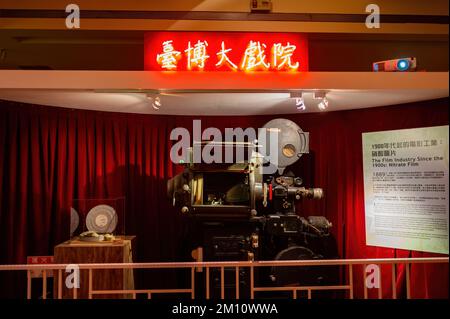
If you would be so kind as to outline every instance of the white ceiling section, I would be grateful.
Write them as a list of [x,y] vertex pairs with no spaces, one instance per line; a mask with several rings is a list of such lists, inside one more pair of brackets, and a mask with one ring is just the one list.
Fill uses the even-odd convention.
[[[334,111],[392,105],[448,97],[449,93],[448,72],[373,73],[369,72],[311,72],[294,74],[276,73],[247,74],[236,72],[220,72],[203,73],[184,72],[174,73],[133,71],[0,71],[0,99],[51,106],[104,111],[150,114],[190,115],[245,115],[298,113],[294,99],[290,98],[290,91],[302,91],[307,109],[300,112],[320,112],[317,105],[320,101],[313,98],[313,92],[318,91],[326,92],[329,106],[325,111]],[[155,110],[147,96],[147,92],[161,92],[160,96],[162,104],[159,110]]]
[[[0,90],[0,99],[36,104],[70,108],[115,112],[122,112],[148,114],[188,115],[247,115],[270,114],[289,114],[298,112],[295,105],[295,99],[290,98],[290,93],[181,93],[160,95],[162,105],[159,110],[155,110],[146,95],[142,93],[109,93],[86,91],[60,90]],[[330,106],[325,111],[331,111],[355,109],[399,104],[440,98],[448,96],[448,90],[425,90],[374,90],[370,91],[332,90],[327,93],[327,98]],[[304,97],[306,108],[303,112],[319,112],[317,105],[320,101],[313,99],[313,93],[305,93]]]

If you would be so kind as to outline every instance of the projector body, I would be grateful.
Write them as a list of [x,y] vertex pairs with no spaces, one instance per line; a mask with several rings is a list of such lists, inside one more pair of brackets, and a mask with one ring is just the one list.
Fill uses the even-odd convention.
[[373,63],[373,71],[376,72],[398,72],[413,71],[416,69],[417,65],[417,61],[415,57],[410,57],[408,58],[395,59],[391,60],[381,61]]
[[[338,257],[335,240],[330,231],[332,224],[323,216],[299,216],[296,203],[308,199],[320,199],[324,196],[322,189],[304,187],[302,179],[291,172],[285,172],[283,168],[296,162],[309,148],[309,137],[294,122],[284,119],[274,119],[263,127],[279,131],[279,148],[278,173],[268,174],[263,171],[264,162],[257,152],[257,145],[250,142],[245,144],[255,151],[247,160],[228,164],[206,163],[185,163],[184,171],[168,181],[168,195],[177,209],[186,217],[186,227],[182,250],[199,260],[205,261],[292,260],[330,259]],[[255,270],[255,280],[260,286],[319,285],[329,285],[336,284],[338,275],[333,267],[317,267],[274,267]],[[238,274],[242,297],[249,297],[250,273],[248,268],[241,268]],[[211,296],[218,298],[221,294],[221,276],[220,269],[211,269]],[[226,284],[225,297],[234,297],[235,284]],[[225,269],[225,278],[235,277],[235,269]],[[241,147],[243,143],[237,143],[231,148]]]

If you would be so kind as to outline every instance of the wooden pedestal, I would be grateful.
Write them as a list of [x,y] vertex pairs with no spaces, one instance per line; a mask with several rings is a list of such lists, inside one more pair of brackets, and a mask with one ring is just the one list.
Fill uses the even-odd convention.
[[[119,236],[112,242],[87,242],[81,241],[75,238],[58,245],[54,248],[54,262],[58,264],[104,263],[132,263],[132,249],[135,236]],[[134,278],[132,269],[128,269],[122,270],[118,269],[106,270],[98,269],[93,271],[93,290],[115,290],[134,289]],[[88,299],[88,270],[80,270],[80,289],[77,289],[77,298]],[[73,298],[73,289],[66,288],[65,279],[67,274],[63,271],[62,282],[62,298]],[[107,294],[103,295],[93,295],[93,298],[130,298],[130,295],[120,294]],[[58,297],[58,276],[55,274],[54,289],[54,296]]]

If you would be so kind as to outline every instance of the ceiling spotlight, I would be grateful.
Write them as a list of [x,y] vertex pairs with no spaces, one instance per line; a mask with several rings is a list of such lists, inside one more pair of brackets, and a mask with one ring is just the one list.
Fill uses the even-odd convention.
[[322,91],[317,91],[313,92],[313,98],[316,99],[324,99],[326,96],[326,92]]
[[297,110],[302,111],[304,111],[306,108],[306,106],[303,98],[301,97],[299,97],[295,99],[295,103]]
[[303,94],[302,95],[302,91],[295,90],[297,91],[291,91],[290,94],[290,98],[301,98]]
[[318,107],[320,110],[324,110],[328,108],[329,102],[325,96],[318,105]]
[[153,99],[152,106],[155,110],[159,110],[162,105],[161,100],[159,96],[157,96]]
[[147,95],[147,99],[150,101],[153,108],[153,109],[158,110],[159,110],[162,105],[161,98],[158,96]]
[[305,101],[304,100],[302,91],[298,91],[291,91],[290,93],[290,97],[291,99],[295,99],[295,103],[297,110],[302,111],[306,109]]

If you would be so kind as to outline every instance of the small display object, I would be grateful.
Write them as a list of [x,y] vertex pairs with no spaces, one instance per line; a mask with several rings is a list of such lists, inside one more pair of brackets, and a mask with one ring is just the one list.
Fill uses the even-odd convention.
[[108,242],[113,241],[115,235],[125,235],[125,198],[119,198],[97,199],[75,199],[70,210],[70,238],[77,237],[82,241]]

